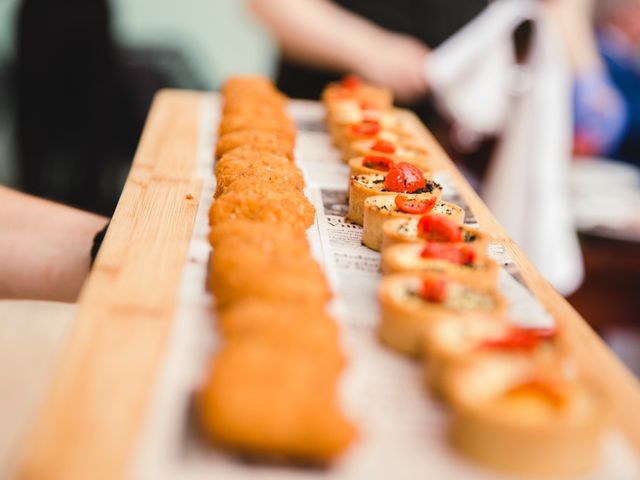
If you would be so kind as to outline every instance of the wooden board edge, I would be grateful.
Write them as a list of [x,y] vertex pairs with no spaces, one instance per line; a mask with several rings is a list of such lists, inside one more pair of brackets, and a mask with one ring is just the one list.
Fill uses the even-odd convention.
[[469,205],[482,228],[488,232],[495,242],[503,245],[520,271],[528,287],[558,323],[559,328],[569,334],[565,335],[567,351],[575,360],[579,370],[605,394],[612,408],[615,421],[636,451],[640,454],[640,417],[630,415],[640,403],[640,382],[610,349],[599,336],[574,308],[547,282],[495,218],[488,208],[462,175],[441,146],[413,112],[402,110],[404,116],[424,140],[429,149],[434,152],[438,165],[450,173],[456,186]]
[[[203,93],[163,90],[155,96],[130,172],[99,255],[81,293],[79,308],[66,344],[62,351],[49,387],[18,457],[17,478],[35,479],[48,478],[57,479],[120,478],[124,475],[153,382],[159,369],[175,314],[178,286],[196,216],[202,183],[195,177],[199,126],[199,114]],[[127,278],[138,280],[142,277],[148,278],[144,288],[127,284]]]

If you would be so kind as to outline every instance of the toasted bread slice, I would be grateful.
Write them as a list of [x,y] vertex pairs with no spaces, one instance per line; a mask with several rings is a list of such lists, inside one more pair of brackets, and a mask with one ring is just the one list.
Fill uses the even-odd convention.
[[[384,173],[386,172],[365,165],[365,156],[359,156],[350,159],[348,162],[350,169],[350,178],[357,175],[376,174]],[[413,163],[415,165],[419,167],[424,173],[426,178],[432,178],[432,171],[421,164]],[[375,154],[373,153],[368,156],[386,157],[396,163],[400,161],[388,155],[379,153]]]
[[[381,250],[396,244],[405,243],[415,243],[423,241],[418,235],[418,225],[419,217],[417,218],[398,218],[386,221],[383,225],[383,236]],[[483,232],[477,229],[463,224],[459,226],[462,236],[463,241],[468,244],[473,245],[479,254],[486,253],[489,243],[489,237]]]
[[[363,236],[362,240],[364,245],[379,252],[382,248],[383,238],[383,229],[386,222],[393,219],[418,219],[423,215],[419,214],[411,214],[400,211],[395,202],[395,198],[396,194],[393,195],[371,196],[365,199],[363,213]],[[440,200],[436,204],[430,213],[445,215],[461,225],[464,221],[465,212],[462,208],[454,204]]]
[[563,352],[554,329],[523,328],[514,325],[505,318],[484,316],[482,317],[448,317],[436,321],[426,333],[423,340],[424,356],[424,372],[425,384],[438,396],[444,396],[444,388],[449,370],[485,354],[526,355],[541,365],[554,363]]
[[[452,279],[474,283],[480,286],[496,286],[499,272],[499,265],[485,254],[473,255],[473,260],[463,264],[455,263],[445,258],[425,258],[420,254],[428,245],[427,241],[416,243],[398,244],[385,249],[382,256],[381,269],[383,273],[424,272],[444,273]],[[453,248],[467,245],[461,244],[449,244]]]
[[463,453],[487,465],[513,473],[537,476],[561,476],[581,474],[591,470],[598,460],[601,435],[609,416],[609,406],[598,392],[582,381],[564,376],[562,365],[543,366],[524,354],[504,354],[483,355],[483,356],[449,371],[446,380],[447,397],[452,407],[453,417],[451,432],[453,443]]
[[395,142],[386,142],[388,147],[392,147],[390,152],[389,149],[377,150],[374,147],[379,139],[364,139],[355,141],[350,144],[348,155],[353,155],[342,160],[346,161],[356,156],[371,156],[382,155],[387,156],[393,159],[397,162],[405,162],[414,164],[419,167],[426,170],[433,169],[433,160],[427,148],[411,139]]
[[[367,198],[380,195],[392,197],[392,202],[398,193],[389,191],[385,188],[384,183],[386,175],[383,173],[376,173],[374,174],[358,175],[351,177],[349,192],[349,208],[347,217],[350,221],[359,225],[363,225],[364,217],[364,205]],[[410,197],[420,195],[420,198],[428,199],[432,197],[439,198],[442,192],[442,186],[427,177],[426,185],[424,189],[414,193],[406,194]]]
[[[407,274],[388,275],[384,277],[379,292],[379,298],[382,316],[378,334],[384,343],[399,352],[418,357],[422,352],[422,344],[425,333],[435,322],[443,318],[468,316],[477,317],[485,316],[494,317],[501,317],[506,312],[506,303],[502,296],[492,287],[481,287],[461,281],[450,281],[444,275],[431,274]],[[436,282],[443,285],[441,298],[436,299],[425,296],[423,292],[425,282]]]

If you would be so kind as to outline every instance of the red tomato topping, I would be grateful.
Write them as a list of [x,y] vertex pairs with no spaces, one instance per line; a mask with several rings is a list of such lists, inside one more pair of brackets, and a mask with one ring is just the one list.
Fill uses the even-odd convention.
[[382,140],[377,140],[371,148],[373,150],[385,153],[393,153],[397,150],[394,144],[388,141]]
[[360,135],[371,136],[375,135],[380,132],[381,128],[380,124],[376,121],[365,121],[350,126],[353,133]]
[[363,110],[373,110],[378,108],[378,106],[375,102],[368,100],[364,99],[360,101],[360,108]]
[[555,329],[542,329],[513,327],[504,337],[496,339],[485,340],[481,345],[489,348],[510,349],[531,349],[537,346],[540,342],[554,337],[556,333]]
[[362,82],[360,78],[355,75],[351,74],[349,74],[344,77],[341,82],[342,86],[349,89],[355,89],[359,88],[362,84]]
[[462,233],[460,227],[453,221],[445,215],[426,215],[419,220],[417,228],[419,237],[427,241],[442,242],[449,242],[453,243],[462,241]]
[[371,168],[377,170],[388,172],[395,163],[393,160],[383,156],[367,156],[363,158],[362,164],[364,167]]
[[454,264],[463,265],[469,265],[474,262],[476,256],[473,248],[465,244],[454,244],[434,242],[429,242],[424,247],[421,253],[422,258],[442,259]]
[[402,212],[410,214],[423,214],[427,213],[433,209],[437,202],[437,198],[433,197],[426,199],[412,198],[405,195],[397,195],[395,198],[395,203],[398,209]]
[[446,299],[447,291],[447,284],[445,280],[435,278],[437,279],[424,279],[422,283],[420,292],[420,296],[427,301],[441,303]]
[[400,193],[412,193],[418,190],[425,188],[426,184],[426,180],[423,173],[419,168],[412,164],[404,162],[401,162],[394,165],[389,171],[384,182],[384,186],[388,191]]

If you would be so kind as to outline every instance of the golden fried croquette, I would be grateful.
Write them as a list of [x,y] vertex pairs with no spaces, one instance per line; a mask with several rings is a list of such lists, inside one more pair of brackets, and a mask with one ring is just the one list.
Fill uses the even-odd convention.
[[230,242],[222,242],[217,245],[211,255],[209,277],[209,284],[219,306],[224,306],[231,302],[244,298],[256,297],[266,299],[306,302],[313,306],[324,305],[331,297],[331,291],[325,276],[317,262],[306,252],[295,253],[286,250],[287,245],[280,246],[272,244],[254,245],[246,244],[243,249]]
[[301,191],[303,186],[298,186],[294,188],[287,182],[288,178],[287,176],[283,182],[283,173],[271,172],[271,174],[258,175],[246,178],[239,178],[226,183],[224,187],[218,188],[215,195],[216,198],[225,193],[233,191],[245,191],[255,189],[268,189],[272,192],[279,192],[287,194],[293,190]]
[[294,146],[292,142],[285,137],[280,136],[276,133],[253,130],[243,130],[229,133],[219,138],[216,147],[216,158],[220,158],[226,153],[245,145],[249,145],[259,151],[263,152],[272,153],[284,156],[293,162],[294,156]]
[[257,185],[255,189],[239,191],[230,191],[215,199],[211,207],[209,214],[210,225],[214,228],[218,225],[228,220],[241,219],[252,220],[278,224],[283,228],[288,228],[300,230],[305,230],[313,224],[315,213],[315,209],[302,192],[295,190],[288,192],[275,191],[268,188]]
[[295,142],[296,132],[295,127],[293,123],[290,119],[281,117],[275,118],[268,115],[262,115],[258,116],[252,115],[235,114],[231,115],[226,115],[221,119],[218,131],[220,137],[232,132],[246,130],[253,130],[273,132],[283,137],[292,142]]
[[212,229],[209,237],[211,245],[215,248],[223,244],[229,244],[239,249],[252,248],[257,248],[266,253],[276,250],[288,252],[292,255],[309,255],[309,246],[306,236],[303,232],[281,228],[279,225],[240,219],[225,222]]
[[217,307],[223,309],[235,302],[249,298],[256,298],[270,301],[297,302],[313,307],[320,307],[326,305],[331,298],[331,291],[323,277],[303,271],[296,271],[276,269],[265,269],[259,272],[229,273],[217,276],[210,272],[210,285],[216,300]]
[[256,339],[241,339],[226,342],[214,358],[212,368],[196,399],[197,414],[204,434],[218,444],[245,455],[280,460],[290,460],[315,464],[327,464],[345,451],[356,435],[355,428],[343,414],[338,403],[337,381],[334,360],[328,355],[312,355],[303,347],[283,343],[278,345],[268,344]]
[[[261,162],[260,165],[271,159],[274,157],[281,157],[280,160],[276,160],[277,163],[286,164],[283,160],[288,159],[285,155],[281,155],[274,153],[266,152],[260,148],[251,144],[245,144],[225,153],[215,164],[215,173],[218,174],[218,164],[227,162],[236,161],[246,162],[253,161]],[[261,157],[266,157],[266,160],[262,160]]]
[[278,92],[272,81],[268,77],[257,75],[239,75],[229,77],[222,86],[220,91],[224,97],[237,93],[248,92],[263,92],[276,93]]
[[242,100],[227,100],[223,105],[223,116],[231,115],[254,116],[269,116],[286,121],[290,119],[284,104],[280,103],[279,101],[275,101],[271,98],[257,97],[248,101],[244,95]]
[[304,346],[311,352],[318,352],[322,354],[327,350],[337,352],[336,356],[341,356],[337,323],[325,313],[324,309],[317,306],[311,307],[305,305],[261,300],[253,298],[239,301],[220,312],[217,318],[217,326],[225,341],[241,338],[254,337],[262,339],[266,342],[277,344],[284,342]]
[[251,187],[251,183],[265,185],[263,186],[284,191],[295,190],[302,191],[304,187],[304,180],[302,172],[297,166],[281,156],[267,153],[257,153],[251,157],[235,156],[233,151],[221,158],[215,167],[216,185],[215,198],[230,190],[231,185],[239,181],[246,180],[242,187]]

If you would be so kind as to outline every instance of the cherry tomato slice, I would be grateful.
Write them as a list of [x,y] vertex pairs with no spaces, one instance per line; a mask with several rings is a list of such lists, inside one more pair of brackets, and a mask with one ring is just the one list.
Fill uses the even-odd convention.
[[428,301],[438,303],[442,303],[446,299],[447,293],[447,284],[445,280],[441,279],[424,279],[421,286],[420,292],[420,296],[424,299]]
[[540,329],[530,328],[532,329],[513,327],[504,337],[486,340],[481,345],[488,348],[509,349],[533,349],[542,341],[547,340],[554,337],[556,333],[555,329]]
[[365,167],[370,168],[381,171],[388,172],[395,163],[393,160],[383,156],[367,156],[363,158],[362,165]]
[[379,133],[381,129],[380,123],[373,121],[363,121],[363,122],[351,125],[352,132],[358,135],[373,136]]
[[438,242],[449,242],[453,243],[462,241],[462,233],[460,227],[453,221],[445,215],[424,215],[419,221],[417,226],[418,236],[424,240]]
[[397,150],[394,144],[388,141],[384,140],[378,140],[373,144],[372,149],[372,150],[381,152],[386,153],[393,153]]
[[358,76],[351,74],[349,74],[344,77],[341,82],[342,86],[349,89],[353,90],[358,88],[362,85],[362,81],[361,80]]
[[476,257],[475,252],[472,247],[461,243],[454,244],[433,242],[429,242],[424,247],[420,255],[424,258],[441,259],[457,265],[469,265],[473,263]]
[[373,110],[378,108],[378,106],[375,102],[368,100],[364,99],[360,101],[360,108],[363,110]]
[[418,190],[425,188],[426,184],[426,180],[422,171],[414,165],[406,162],[399,162],[391,168],[385,178],[384,186],[389,192],[406,193],[412,193]]
[[397,195],[395,198],[395,203],[398,209],[402,212],[410,214],[423,214],[427,213],[433,209],[437,202],[437,198],[433,197],[426,199],[412,198],[405,195]]

